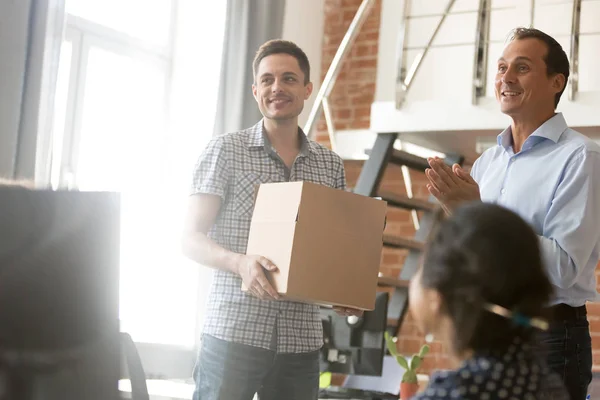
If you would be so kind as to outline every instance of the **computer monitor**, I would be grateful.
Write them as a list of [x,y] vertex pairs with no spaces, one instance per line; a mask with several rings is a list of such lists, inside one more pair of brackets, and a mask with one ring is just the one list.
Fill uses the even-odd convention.
[[365,312],[361,318],[340,316],[330,309],[323,309],[321,314],[323,323],[324,345],[321,351],[320,367],[322,372],[326,371],[340,374],[353,375],[381,376],[383,367],[383,360],[385,353],[385,334],[387,323],[387,311],[389,299],[388,292],[377,293],[374,310]]
[[117,399],[119,395],[117,383],[120,375],[119,300],[119,248],[120,216],[119,195],[111,193],[33,190],[19,187],[0,187],[0,376],[5,384],[0,386],[0,398],[23,399]]

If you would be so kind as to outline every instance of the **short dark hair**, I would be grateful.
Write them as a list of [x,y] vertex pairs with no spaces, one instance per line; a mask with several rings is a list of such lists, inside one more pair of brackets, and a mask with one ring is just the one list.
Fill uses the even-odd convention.
[[489,351],[506,351],[517,336],[527,342],[533,339],[533,329],[518,326],[509,320],[485,310],[483,306],[487,303],[495,304],[530,317],[544,316],[543,310],[552,293],[552,287],[544,269],[537,237],[531,227],[515,213],[501,206],[480,202],[475,202],[460,207],[448,218],[438,221],[427,243],[421,268],[421,283],[423,287],[435,289],[442,298],[442,312],[453,321],[454,331],[451,340],[455,351],[460,352],[471,349],[476,352]]
[[298,62],[300,68],[304,75],[304,85],[308,84],[310,81],[310,66],[308,58],[302,49],[294,43],[290,41],[279,39],[275,39],[267,42],[260,46],[253,60],[253,74],[255,78],[260,62],[267,56],[275,54],[287,54],[293,56]]
[[555,109],[558,105],[561,97],[567,85],[570,73],[570,64],[566,53],[560,44],[551,36],[537,29],[521,27],[518,27],[513,30],[510,36],[510,41],[532,38],[540,40],[546,44],[547,48],[547,53],[544,60],[547,68],[547,75],[552,76],[558,74],[564,75],[565,79],[565,84],[563,88],[555,97]]

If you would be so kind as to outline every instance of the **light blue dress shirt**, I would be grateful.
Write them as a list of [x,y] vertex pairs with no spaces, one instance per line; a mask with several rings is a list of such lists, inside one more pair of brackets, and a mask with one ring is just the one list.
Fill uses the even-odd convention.
[[543,256],[550,280],[556,292],[551,304],[564,303],[574,307],[584,305],[586,301],[600,301],[596,288],[595,270],[600,257],[600,146],[589,138],[569,128],[562,114],[558,113],[543,124],[527,138],[520,152],[515,154],[512,147],[512,135],[510,126],[497,137],[498,145],[486,150],[472,167],[471,175],[479,185],[482,201],[495,203],[512,210],[530,223],[539,237]]

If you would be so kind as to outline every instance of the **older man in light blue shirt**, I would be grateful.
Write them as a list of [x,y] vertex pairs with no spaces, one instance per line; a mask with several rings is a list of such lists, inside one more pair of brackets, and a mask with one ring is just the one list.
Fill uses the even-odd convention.
[[559,113],[547,121],[528,137],[519,153],[515,153],[512,146],[511,127],[507,129],[498,136],[498,145],[484,153],[473,166],[470,174],[478,184],[482,201],[494,202],[517,212],[532,225],[539,238],[549,277],[555,288],[554,304],[566,304],[572,307],[584,306],[587,300],[597,300],[595,271],[600,255],[600,146],[588,138],[573,130],[568,128],[563,115]]
[[457,165],[450,167],[438,159],[429,159],[431,168],[425,171],[429,181],[428,188],[449,214],[457,206],[467,201],[484,201],[496,203],[515,211],[530,223],[539,237],[541,249],[549,277],[555,289],[553,300],[549,306],[550,330],[542,336],[545,355],[551,368],[562,377],[572,399],[585,399],[591,378],[592,356],[586,301],[598,301],[595,272],[600,256],[600,146],[585,136],[569,128],[562,114],[555,111],[569,77],[569,61],[563,49],[554,39],[539,30],[518,28],[498,61],[495,90],[501,111],[511,117],[512,124],[498,136],[498,144],[484,152],[471,168],[471,175]]

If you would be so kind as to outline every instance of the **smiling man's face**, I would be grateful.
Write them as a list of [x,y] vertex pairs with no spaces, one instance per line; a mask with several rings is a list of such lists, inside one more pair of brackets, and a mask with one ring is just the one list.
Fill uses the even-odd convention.
[[256,72],[255,83],[252,88],[254,96],[261,112],[265,118],[281,121],[297,117],[302,112],[305,100],[309,98],[312,91],[312,82],[305,83],[305,77],[296,58],[290,54],[281,53],[267,56],[261,60]]
[[496,97],[500,104],[501,111],[510,116],[516,116],[526,114],[536,115],[542,112],[553,112],[555,108],[555,95],[562,89],[562,85],[555,75],[548,75],[545,59],[548,51],[547,45],[541,40],[535,38],[515,39],[506,46],[499,60],[495,82],[495,89]]

